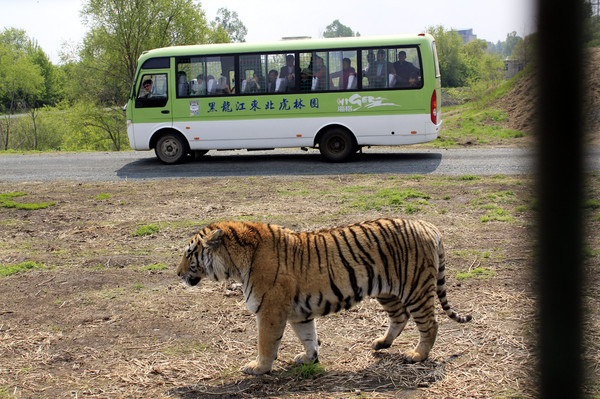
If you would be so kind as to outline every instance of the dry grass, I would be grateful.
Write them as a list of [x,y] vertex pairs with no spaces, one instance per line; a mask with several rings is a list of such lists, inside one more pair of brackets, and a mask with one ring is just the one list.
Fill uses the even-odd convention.
[[[76,184],[23,183],[16,186],[0,183],[0,192],[26,191],[26,202],[56,202],[56,206],[34,211],[0,208],[0,265],[36,261],[51,267],[0,278],[0,398],[139,398],[238,398],[261,397],[311,398],[527,398],[535,396],[535,297],[533,293],[530,179],[525,177],[448,178],[444,177],[326,176],[305,178],[241,178]],[[300,377],[291,362],[302,347],[289,329],[285,333],[273,373],[259,377],[244,376],[238,369],[256,355],[256,330],[253,316],[246,309],[240,292],[232,285],[207,282],[196,288],[184,287],[172,273],[182,247],[202,224],[215,220],[238,218],[274,222],[298,229],[311,229],[382,216],[402,216],[430,220],[443,231],[449,262],[449,301],[460,313],[472,312],[475,320],[462,326],[453,322],[439,309],[440,334],[428,361],[407,365],[401,353],[415,345],[419,335],[412,321],[390,349],[372,352],[370,342],[385,331],[387,317],[376,302],[368,299],[352,310],[317,320],[324,374],[309,378]],[[430,196],[426,201],[417,198],[398,208],[390,204],[371,209],[358,205],[382,188],[415,189]],[[599,296],[597,253],[600,247],[596,209],[587,216],[590,226],[590,303],[597,303]],[[600,341],[597,334],[589,334],[587,356],[593,375],[585,390],[592,395],[600,395],[598,372]],[[458,281],[456,274],[480,267],[495,273]],[[508,212],[510,220],[482,222],[482,218],[498,207]],[[587,321],[590,331],[599,330],[598,306],[589,311]],[[159,227],[152,235],[132,235],[140,226],[151,224]],[[600,179],[594,175],[589,191],[591,198],[598,198]],[[170,267],[166,270],[147,266],[161,263]]]

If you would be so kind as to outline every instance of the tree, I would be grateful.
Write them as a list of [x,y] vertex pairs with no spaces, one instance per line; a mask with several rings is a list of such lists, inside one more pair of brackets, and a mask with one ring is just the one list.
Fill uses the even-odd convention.
[[238,13],[234,11],[232,12],[223,7],[218,9],[216,18],[213,24],[213,31],[217,32],[219,28],[223,29],[226,33],[231,41],[236,42],[244,42],[247,33],[247,29],[238,16]]
[[360,36],[360,32],[355,32],[349,27],[344,25],[337,19],[327,26],[324,33],[323,32],[323,37],[327,38],[340,37],[347,37]]
[[440,67],[442,87],[459,87],[465,85],[465,65],[463,56],[460,51],[463,45],[462,39],[456,30],[447,31],[441,26],[427,28],[427,32],[433,35],[436,40],[436,46],[438,51],[438,55]]
[[507,34],[506,40],[504,43],[503,50],[503,54],[505,57],[509,57],[513,51],[516,45],[524,39],[519,36],[518,36],[516,31],[510,32],[512,33]]
[[92,29],[86,34],[80,56],[80,68],[74,68],[77,72],[77,78],[85,80],[75,92],[84,95],[91,88],[97,92],[88,93],[98,97],[98,102],[108,105],[125,103],[126,98],[135,72],[137,60],[143,51],[160,47],[189,44],[209,43],[215,36],[206,20],[205,15],[199,4],[191,0],[88,0],[83,7],[82,14],[84,22]]

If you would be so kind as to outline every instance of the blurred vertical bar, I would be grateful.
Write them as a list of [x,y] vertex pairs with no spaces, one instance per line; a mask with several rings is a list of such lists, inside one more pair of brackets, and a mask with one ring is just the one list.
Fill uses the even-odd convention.
[[581,355],[582,329],[583,234],[582,215],[584,174],[583,167],[584,110],[583,95],[584,64],[583,55],[583,0],[560,2],[553,0],[538,0],[538,52],[539,101],[537,130],[539,153],[538,157],[539,239],[537,272],[540,298],[539,352],[540,392],[542,398],[582,398],[583,369]]

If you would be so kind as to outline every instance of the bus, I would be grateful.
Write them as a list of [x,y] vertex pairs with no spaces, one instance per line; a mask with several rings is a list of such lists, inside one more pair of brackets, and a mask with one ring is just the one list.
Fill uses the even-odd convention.
[[212,150],[295,148],[318,148],[324,160],[342,163],[366,146],[393,146],[429,142],[437,137],[441,127],[440,93],[441,83],[439,66],[434,38],[428,34],[394,36],[283,40],[274,42],[217,44],[167,47],[144,52],[140,57],[126,108],[128,139],[133,150],[154,150],[159,160],[167,164],[179,163],[191,155],[200,156]]

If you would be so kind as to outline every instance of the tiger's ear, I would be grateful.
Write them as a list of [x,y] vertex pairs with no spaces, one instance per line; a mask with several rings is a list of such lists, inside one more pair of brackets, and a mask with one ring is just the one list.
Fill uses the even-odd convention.
[[216,229],[207,234],[205,237],[201,238],[202,242],[203,245],[208,248],[212,249],[216,249],[222,242],[223,237],[224,235],[224,231],[220,229]]

